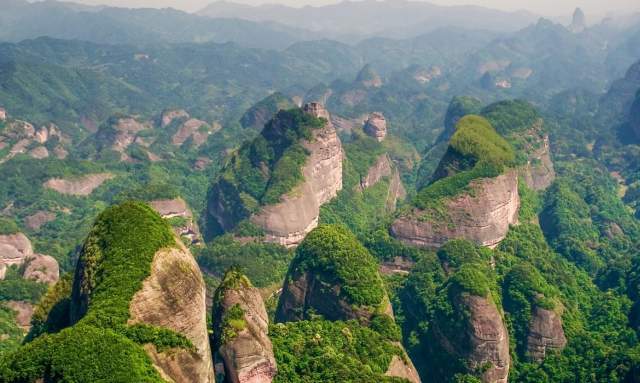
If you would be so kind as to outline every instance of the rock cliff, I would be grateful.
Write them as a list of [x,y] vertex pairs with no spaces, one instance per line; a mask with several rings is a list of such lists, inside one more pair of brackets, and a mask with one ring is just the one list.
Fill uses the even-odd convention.
[[438,248],[451,239],[466,239],[484,246],[495,247],[506,235],[510,225],[517,223],[520,201],[518,191],[518,174],[516,170],[511,170],[494,178],[484,178],[472,181],[469,187],[470,191],[445,201],[441,214],[429,210],[425,211],[415,208],[411,214],[399,218],[392,224],[391,231],[393,236],[405,243],[426,248]]
[[503,322],[501,314],[490,298],[464,294],[453,301],[455,309],[466,313],[468,319],[462,325],[462,332],[454,339],[446,335],[452,323],[435,323],[435,330],[436,337],[443,348],[449,353],[465,360],[467,367],[470,371],[481,374],[481,380],[485,383],[507,383],[510,361],[508,332]]
[[379,142],[382,142],[385,138],[387,134],[387,123],[385,118],[383,114],[378,112],[373,112],[369,117],[364,126],[364,132],[368,135],[374,138]]
[[131,325],[141,323],[168,329],[185,336],[194,346],[193,350],[178,349],[169,353],[159,352],[153,345],[146,345],[145,349],[156,367],[164,377],[174,382],[197,382],[214,383],[213,364],[206,325],[206,293],[204,281],[198,266],[190,252],[180,243],[177,248],[163,249],[155,254],[151,268],[151,274],[143,283],[142,287],[134,296],[130,304],[130,318],[127,324]]
[[529,359],[536,362],[540,362],[544,359],[548,352],[554,350],[558,351],[563,349],[567,342],[562,325],[561,315],[553,311],[537,307],[534,309],[529,327],[529,333],[527,337],[527,355]]
[[392,310],[378,271],[376,261],[348,230],[341,226],[323,225],[312,231],[298,248],[285,282],[276,313],[276,320],[280,322],[295,321],[308,319],[312,313],[330,320],[345,320],[356,319],[366,323],[375,313],[393,316]]
[[549,136],[542,130],[542,120],[537,120],[531,128],[520,134],[520,140],[524,142],[523,152],[527,154],[527,162],[525,166],[520,167],[520,175],[524,180],[529,188],[537,191],[544,190],[551,185],[555,178],[555,171],[551,155]]
[[224,367],[222,371],[216,371],[218,376],[224,376],[224,381],[231,383],[270,383],[277,372],[272,343],[268,336],[268,316],[265,306],[258,289],[254,288],[246,277],[235,271],[228,271],[215,294],[213,311],[215,348],[216,357],[222,358]]
[[5,278],[7,267],[14,266],[18,266],[22,271],[22,278],[31,280],[42,283],[53,284],[59,279],[59,266],[57,261],[53,258],[47,255],[34,253],[32,245],[29,239],[23,233],[14,233],[16,234],[0,235],[0,280]]
[[[303,113],[312,117],[321,125],[310,130],[308,139],[303,138],[291,145],[299,145],[306,155],[301,170],[302,180],[289,191],[279,195],[277,203],[269,203],[249,209],[246,203],[248,193],[241,189],[246,185],[239,185],[241,181],[229,182],[223,175],[210,190],[208,212],[217,225],[225,231],[231,230],[243,219],[249,217],[251,222],[264,231],[264,240],[286,246],[295,246],[301,242],[307,233],[317,226],[320,206],[334,198],[342,187],[342,145],[334,127],[331,123],[329,114],[321,104],[311,103],[303,107]],[[282,140],[289,140],[285,135],[287,129],[294,129],[285,125],[296,112],[284,112],[281,117],[274,118],[265,128],[260,137],[273,147],[277,147]],[[256,177],[256,173],[268,174],[267,181],[271,171],[264,162],[251,171],[252,177]],[[230,166],[237,166],[241,160],[238,156]]]
[[77,178],[69,179],[54,178],[47,181],[42,185],[46,188],[54,190],[62,194],[77,196],[87,196],[106,181],[114,178],[114,175],[107,173],[100,173],[96,174],[91,174]]
[[214,383],[214,373],[206,322],[206,291],[204,281],[197,264],[190,252],[174,234],[168,224],[151,207],[139,202],[127,202],[108,209],[99,216],[84,244],[75,271],[70,306],[71,332],[90,327],[108,329],[137,342],[139,348],[130,348],[130,352],[144,352],[161,377],[170,382],[185,382]]

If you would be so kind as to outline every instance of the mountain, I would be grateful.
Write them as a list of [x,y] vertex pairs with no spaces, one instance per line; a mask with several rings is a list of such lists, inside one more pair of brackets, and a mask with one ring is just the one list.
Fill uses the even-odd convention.
[[80,40],[110,44],[130,44],[135,45],[164,42],[168,43],[187,42],[234,42],[248,47],[282,49],[297,41],[312,38],[313,34],[303,30],[286,26],[271,22],[254,22],[229,18],[212,20],[172,9],[128,9],[124,8],[80,6],[73,3],[52,1],[36,2],[28,2],[24,0],[17,0],[4,5],[3,11],[0,17],[0,41],[18,42],[22,40],[45,36],[62,39]]
[[497,31],[515,31],[535,21],[536,16],[526,12],[506,12],[485,8],[470,6],[440,6],[423,2],[399,0],[381,2],[370,0],[362,2],[352,2],[346,1],[335,4],[317,7],[310,6],[298,8],[267,4],[254,7],[225,1],[214,2],[200,11],[199,15],[216,18],[227,17],[256,21],[273,21],[294,27],[308,29],[322,34],[326,37],[348,41],[359,37],[382,36],[398,38],[405,38],[428,32],[435,29],[448,26]]

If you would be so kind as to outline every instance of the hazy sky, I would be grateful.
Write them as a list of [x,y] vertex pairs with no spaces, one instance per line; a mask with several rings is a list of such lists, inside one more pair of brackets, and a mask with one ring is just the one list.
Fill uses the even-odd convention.
[[[612,12],[618,13],[632,11],[640,11],[640,0],[430,0],[430,2],[443,5],[456,5],[471,4],[507,10],[516,10],[525,9],[541,15],[554,16],[565,15],[577,7],[581,7],[587,14],[596,14],[600,15]],[[106,4],[125,7],[172,7],[189,11],[198,10],[214,0],[76,0],[74,1],[89,4]],[[251,4],[278,3],[292,6],[315,5],[323,5],[339,2],[336,0],[231,0],[241,3]]]

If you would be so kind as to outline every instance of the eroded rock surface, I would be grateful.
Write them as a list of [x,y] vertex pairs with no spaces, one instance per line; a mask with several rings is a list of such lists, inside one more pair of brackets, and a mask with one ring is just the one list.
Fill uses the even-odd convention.
[[52,212],[46,211],[39,211],[25,218],[25,223],[27,227],[33,230],[39,230],[41,226],[56,219],[56,215]]
[[[277,372],[277,368],[271,341],[268,336],[268,315],[259,291],[251,285],[246,277],[238,275],[230,275],[236,272],[230,272],[225,278],[220,289],[216,293],[214,312],[214,331],[217,347],[216,353],[223,359],[224,371],[218,371],[225,376],[225,381],[233,383],[270,383]],[[230,324],[227,319],[231,316],[244,325],[242,329],[235,328],[231,334],[227,328]],[[238,279],[234,281],[230,281],[229,277]],[[236,312],[236,315],[232,314],[232,310]]]
[[207,141],[208,137],[216,131],[220,129],[219,125],[210,126],[207,122],[192,118],[184,122],[179,128],[172,138],[172,144],[178,146],[183,145],[186,141],[190,139],[195,147],[199,147]]
[[46,181],[43,186],[56,191],[62,194],[80,196],[86,196],[91,194],[92,192],[106,181],[115,177],[113,174],[107,173],[99,173],[97,174],[92,174],[72,179],[64,179],[56,178]]
[[161,127],[164,128],[171,124],[175,119],[189,118],[190,117],[188,113],[184,110],[180,109],[176,110],[167,110],[162,113],[161,120]]
[[421,381],[416,369],[410,359],[406,356],[402,358],[396,355],[394,355],[385,374],[386,376],[395,377],[407,380],[412,383],[420,383]]
[[192,382],[215,383],[213,365],[206,323],[205,285],[198,266],[190,252],[179,243],[178,248],[162,249],[156,253],[151,266],[151,275],[145,280],[141,289],[135,295],[130,303],[130,317],[129,324],[142,323],[170,329],[187,337],[193,344],[195,350],[177,349],[167,353],[159,353],[151,344],[144,347],[161,374],[175,382]]
[[375,163],[370,167],[368,172],[366,176],[362,177],[361,176],[360,185],[361,190],[368,188],[376,184],[385,177],[390,177],[393,173],[393,165],[388,155],[384,154],[379,156]]
[[30,156],[35,159],[44,159],[49,157],[49,152],[46,147],[42,146],[38,146],[31,150],[29,153]]
[[444,335],[447,331],[441,331],[441,327],[451,326],[449,323],[436,323],[436,337],[446,351],[461,358],[465,359],[470,371],[481,372],[484,367],[489,366],[481,375],[482,381],[486,383],[507,383],[510,365],[509,342],[508,333],[499,311],[491,300],[487,298],[470,295],[460,297],[456,305],[461,305],[460,309],[468,313],[469,319],[465,325],[464,342],[453,342]]
[[514,169],[494,178],[485,178],[472,181],[470,185],[471,190],[444,202],[444,207],[440,213],[429,210],[424,211],[416,208],[410,214],[397,219],[392,225],[391,232],[393,236],[405,243],[426,248],[438,248],[451,239],[465,239],[484,246],[495,247],[506,235],[510,225],[517,223],[520,201],[518,191],[518,173]]
[[55,284],[59,279],[59,266],[57,261],[51,256],[40,254],[34,254],[25,260],[26,266],[23,274],[23,278],[46,284]]
[[31,318],[33,317],[34,309],[33,305],[31,303],[24,301],[9,301],[4,304],[16,313],[16,323],[26,334],[31,327]]
[[521,169],[520,174],[524,179],[528,187],[536,191],[543,190],[550,186],[554,180],[556,175],[551,155],[549,136],[542,131],[542,119],[535,123],[533,127],[524,133],[526,140],[526,146],[524,150],[527,154],[527,164]]
[[387,123],[385,118],[383,114],[378,112],[373,112],[369,117],[364,126],[364,132],[368,135],[374,138],[379,142],[383,141],[387,134]]
[[264,229],[266,241],[277,243],[287,246],[294,246],[300,243],[308,233],[317,226],[320,206],[334,198],[342,187],[342,162],[343,158],[342,145],[334,127],[331,123],[329,114],[322,105],[315,103],[305,105],[305,112],[319,118],[325,118],[327,122],[324,127],[313,131],[313,139],[302,143],[310,154],[302,171],[304,178],[304,182],[296,187],[293,191],[281,197],[281,203],[266,206],[257,214],[252,217],[251,221]]
[[527,339],[527,355],[532,361],[539,362],[543,360],[549,351],[555,350],[558,351],[563,349],[567,342],[562,325],[561,315],[554,311],[536,307],[533,313],[529,328],[529,333]]
[[0,235],[0,262],[5,265],[19,265],[23,264],[26,258],[33,256],[33,249],[30,241],[23,233],[15,233],[17,234]]

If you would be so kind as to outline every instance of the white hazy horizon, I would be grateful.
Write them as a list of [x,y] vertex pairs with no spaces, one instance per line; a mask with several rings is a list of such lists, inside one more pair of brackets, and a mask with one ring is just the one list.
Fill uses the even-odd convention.
[[[509,11],[528,11],[543,16],[556,17],[560,16],[569,17],[575,8],[580,7],[588,15],[604,16],[610,14],[618,15],[627,13],[640,12],[640,0],[635,0],[427,0],[432,3],[445,6],[464,5],[473,5]],[[165,8],[170,7],[190,12],[198,11],[216,0],[69,0],[74,2],[92,5],[106,5],[130,8]],[[272,4],[279,4],[297,7],[308,6],[320,6],[338,3],[343,0],[228,0],[233,2],[251,5]]]

